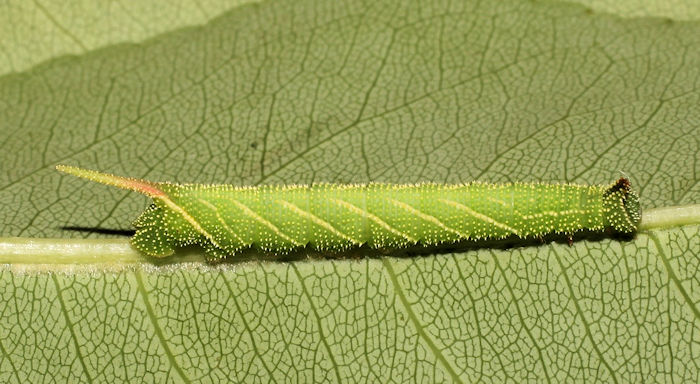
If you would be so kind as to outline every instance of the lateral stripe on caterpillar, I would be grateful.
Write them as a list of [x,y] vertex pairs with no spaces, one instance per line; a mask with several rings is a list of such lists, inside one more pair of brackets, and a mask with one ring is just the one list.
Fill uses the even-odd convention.
[[470,239],[498,239],[512,236],[527,238],[553,233],[572,233],[583,230],[600,231],[609,228],[622,233],[635,232],[642,216],[638,196],[631,190],[629,181],[623,178],[609,186],[529,183],[490,184],[477,182],[457,185],[426,183],[412,185],[374,184],[359,185],[323,184],[308,186],[276,186],[242,187],[227,185],[210,185],[159,183],[123,177],[67,166],[56,166],[59,171],[105,184],[140,192],[152,198],[154,203],[133,223],[137,230],[132,240],[133,246],[148,255],[162,257],[173,253],[175,247],[196,244],[202,245],[210,257],[217,258],[234,255],[244,249],[255,246],[265,250],[281,253],[309,245],[319,250],[337,251],[364,244],[374,248],[395,248],[419,244],[432,245]]

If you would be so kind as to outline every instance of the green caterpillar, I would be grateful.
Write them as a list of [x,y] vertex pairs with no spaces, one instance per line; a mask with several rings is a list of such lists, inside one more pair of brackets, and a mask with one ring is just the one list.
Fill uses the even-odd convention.
[[253,246],[277,253],[283,253],[309,245],[320,251],[339,251],[365,244],[373,248],[398,248],[417,244],[434,245],[470,239],[530,238],[551,233],[571,234],[580,230],[602,231],[608,228],[621,233],[635,233],[641,218],[639,198],[631,189],[629,181],[623,177],[611,186],[525,183],[499,184],[475,183],[448,185],[429,183],[409,185],[375,184],[359,185],[321,184],[309,186],[276,186],[242,187],[227,185],[172,184],[127,178],[69,166],[56,166],[59,171],[101,183],[139,192],[152,198],[153,202],[133,224],[137,229],[131,243],[143,253],[157,257],[171,256],[175,248],[191,244],[200,244],[211,258],[230,256]]

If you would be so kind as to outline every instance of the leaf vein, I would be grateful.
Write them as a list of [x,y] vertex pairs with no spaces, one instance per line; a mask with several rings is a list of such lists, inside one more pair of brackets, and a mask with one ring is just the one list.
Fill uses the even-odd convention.
[[408,316],[416,331],[418,337],[425,342],[440,364],[449,375],[454,383],[462,383],[463,381],[452,365],[442,353],[442,348],[439,348],[424,328],[415,312],[413,310],[398,281],[398,279],[389,259],[385,258],[382,261],[383,265],[387,272],[395,292],[403,306]]
[[555,252],[552,252],[559,265],[570,296],[578,316],[581,320],[583,326],[587,337],[590,341],[593,348],[602,364],[605,366],[613,380],[613,382],[617,384],[618,382],[615,372],[604,357],[600,349],[594,339],[590,329],[590,325],[586,319],[578,301],[575,295],[569,278],[566,272],[566,269],[561,260],[559,253]]
[[137,284],[137,289],[142,297],[148,317],[154,329],[156,335],[171,365],[175,370],[178,375],[184,382],[188,383],[191,381],[186,375],[184,371],[177,362],[166,340],[161,328],[158,323],[155,313],[151,304],[141,275],[141,271],[137,270],[134,273]]
[[235,294],[229,281],[226,277],[223,271],[219,271],[219,274],[227,288],[230,294],[230,297],[234,304],[238,312],[241,316],[242,321],[247,334],[248,334],[250,339],[253,351],[256,356],[270,375],[268,379],[269,380],[276,383],[277,381],[273,375],[273,371],[267,364],[260,352],[258,346],[254,337],[254,332],[246,318],[242,308],[238,300],[239,295]]
[[292,264],[293,269],[295,274],[301,285],[303,294],[307,298],[315,319],[318,324],[320,337],[322,343],[324,347],[333,366],[335,376],[338,383],[342,383],[342,382],[338,368],[338,364],[336,361],[335,357],[332,353],[331,349],[325,334],[323,330],[323,324],[320,316],[311,298],[311,296],[306,287],[303,277],[299,271],[296,265]]
[[656,235],[651,232],[649,235],[656,247],[663,264],[666,269],[670,279],[674,284],[683,298],[686,303],[697,320],[700,320],[700,311],[695,304],[673,269],[671,267],[669,259],[666,256],[663,250],[662,244]]
[[88,370],[82,354],[79,347],[78,341],[73,324],[71,321],[67,311],[67,307],[63,299],[61,292],[61,288],[57,278],[56,274],[51,274],[52,279],[56,287],[56,294],[58,299],[61,306],[61,311],[63,315],[76,351],[76,354],[83,370],[87,378],[90,383],[94,382]]
[[514,306],[524,329],[529,338],[535,347],[546,379],[549,384],[551,380],[543,354],[542,349],[538,344],[530,329],[527,325],[524,317],[511,285],[507,278],[504,270],[495,254],[492,250],[491,254],[494,260],[496,266],[504,280],[507,289],[511,297]]

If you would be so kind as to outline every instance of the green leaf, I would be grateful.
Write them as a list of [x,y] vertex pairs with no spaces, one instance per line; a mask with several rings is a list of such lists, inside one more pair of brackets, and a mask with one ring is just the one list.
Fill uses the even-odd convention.
[[193,2],[173,0],[164,5],[155,1],[123,0],[116,2],[96,2],[88,0],[75,0],[68,2],[55,2],[12,0],[7,0],[0,5],[0,75],[12,72],[22,72],[43,61],[52,59],[62,55],[71,54],[80,55],[96,49],[119,43],[132,42],[141,42],[162,33],[185,27],[200,25],[237,6],[257,2],[253,0],[214,0]]
[[[624,17],[663,17],[676,20],[696,20],[700,19],[700,3],[690,0],[675,0],[659,1],[637,0],[576,0],[571,2],[588,6],[597,11],[610,13]],[[567,0],[556,0],[564,2]]]
[[[64,12],[39,3],[23,8],[11,3],[0,5],[0,235],[60,239],[35,241],[56,244],[87,236],[92,244],[117,244],[148,199],[60,176],[52,166],[65,163],[158,181],[251,184],[382,181],[386,182],[535,181],[604,184],[628,174],[641,196],[643,209],[700,203],[697,166],[700,149],[700,18],[690,0],[676,11],[657,6],[641,7],[638,1],[575,3],[515,0],[499,2],[279,1],[239,5],[212,4],[200,17],[188,8],[153,3],[141,32],[98,33],[105,23],[80,20],[109,20],[108,25],[118,25],[129,16],[106,17],[83,4]],[[93,257],[40,258],[27,249],[13,256],[12,240],[0,242],[0,284],[0,382],[184,382],[237,381],[506,382],[697,382],[700,378],[700,225],[640,232],[634,240],[592,239],[579,242],[473,249],[435,255],[370,257],[359,251],[345,259],[208,265],[195,255],[164,266],[94,251]],[[46,44],[48,32],[68,30],[85,49],[63,34]]]

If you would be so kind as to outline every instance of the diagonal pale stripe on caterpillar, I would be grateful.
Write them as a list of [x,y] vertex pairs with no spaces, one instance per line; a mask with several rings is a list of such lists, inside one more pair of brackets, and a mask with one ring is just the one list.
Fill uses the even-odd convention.
[[466,206],[457,202],[445,199],[438,199],[438,200],[458,209],[462,210],[466,212],[470,215],[495,226],[506,230],[516,235],[516,236],[520,236],[519,231],[488,216],[484,214],[477,212]]
[[315,215],[309,212],[305,211],[293,204],[284,200],[275,200],[280,204],[288,208],[299,215],[303,217],[307,218],[316,224],[326,229],[335,235],[351,242],[357,245],[361,245],[363,242],[355,239],[341,232],[331,225],[331,224]]
[[236,233],[225,221],[221,215],[217,207],[207,201],[203,199],[198,199],[198,201],[206,206],[212,210],[215,214],[220,224],[226,229],[228,233],[232,236],[239,242],[244,244],[244,240],[239,236]]
[[233,255],[246,248],[257,246],[280,254],[309,245],[319,250],[340,250],[365,244],[375,248],[394,248],[417,244],[432,245],[459,241],[510,237],[529,238],[550,233],[571,234],[580,230],[601,231],[608,229],[622,233],[635,233],[641,217],[638,197],[624,178],[611,185],[589,185],[526,183],[492,184],[475,182],[466,184],[448,185],[431,183],[396,185],[390,184],[333,184],[245,187],[222,185],[175,184],[126,178],[68,166],[57,166],[60,171],[105,184],[144,193],[155,201],[134,223],[137,230],[132,240],[134,247],[147,254],[160,257],[171,254],[175,247],[191,244],[201,245],[212,258]]
[[244,214],[254,219],[258,222],[262,224],[266,227],[273,231],[274,234],[278,236],[284,240],[297,246],[303,246],[307,244],[301,243],[295,240],[281,231],[277,226],[261,216],[247,206],[240,202],[234,199],[230,198],[225,198],[227,200],[235,205],[244,212]]
[[404,209],[412,214],[416,215],[424,220],[432,223],[446,231],[453,233],[463,238],[468,238],[469,235],[447,226],[435,217],[424,213],[403,202],[390,198],[389,201],[393,204]]
[[404,238],[410,242],[416,243],[418,240],[392,227],[384,221],[375,215],[369,212],[347,202],[342,200],[338,199],[331,198],[330,201],[334,202],[344,207],[353,212],[369,219],[388,231]]
[[209,232],[201,226],[197,219],[194,217],[182,207],[173,201],[169,196],[164,194],[162,197],[157,197],[158,201],[162,202],[168,208],[183,218],[194,230],[202,235],[217,248],[221,248],[221,246]]

